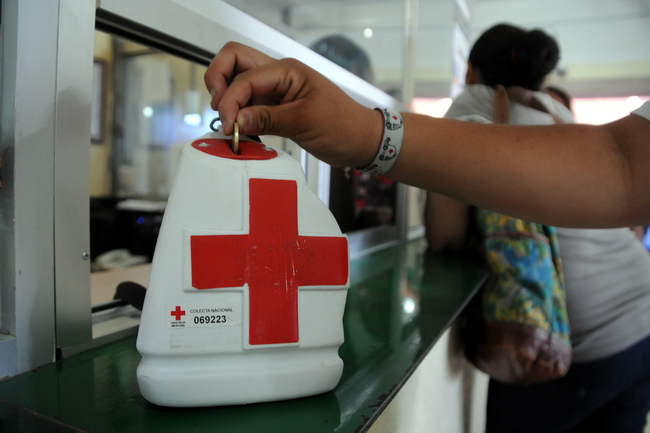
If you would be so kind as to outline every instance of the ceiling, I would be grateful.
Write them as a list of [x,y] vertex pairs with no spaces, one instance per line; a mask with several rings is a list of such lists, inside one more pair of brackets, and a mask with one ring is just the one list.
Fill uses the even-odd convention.
[[[611,94],[650,94],[650,25],[650,0],[468,0],[472,13],[471,23],[467,31],[470,43],[487,28],[499,22],[508,22],[527,28],[542,28],[557,39],[563,49],[559,72],[554,79],[578,95]],[[364,48],[372,59],[378,87],[385,89],[398,84],[402,73],[400,43],[403,38],[403,21],[404,2],[393,0],[350,0],[334,1],[312,0],[227,0],[228,3],[306,45],[328,34],[344,34]],[[419,0],[419,6],[416,55],[416,81],[425,94],[446,93],[453,71],[453,28],[456,14],[453,0]],[[373,28],[375,36],[368,41],[361,34],[365,28]]]

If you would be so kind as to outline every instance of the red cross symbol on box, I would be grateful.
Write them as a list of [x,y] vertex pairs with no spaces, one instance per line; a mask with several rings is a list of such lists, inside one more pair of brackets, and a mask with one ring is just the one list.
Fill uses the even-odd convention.
[[183,316],[187,313],[185,311],[181,310],[181,308],[180,306],[176,306],[175,310],[171,311],[171,316],[175,316],[175,320],[178,321],[180,321],[182,316]]
[[249,345],[294,343],[299,341],[298,290],[299,286],[346,286],[349,273],[347,239],[341,236],[300,236],[298,230],[297,181],[287,180],[249,178],[249,233],[233,235],[199,235],[191,236],[192,285],[197,289],[207,289],[240,287],[247,283],[249,287]]

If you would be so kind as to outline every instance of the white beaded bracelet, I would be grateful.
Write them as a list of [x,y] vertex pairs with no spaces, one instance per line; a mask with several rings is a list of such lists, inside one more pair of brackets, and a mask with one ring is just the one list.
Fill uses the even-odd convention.
[[380,146],[377,154],[373,162],[369,165],[361,170],[365,172],[369,172],[376,175],[383,175],[391,169],[401,149],[404,133],[403,120],[399,112],[386,109],[374,108],[381,112],[384,118],[384,129]]

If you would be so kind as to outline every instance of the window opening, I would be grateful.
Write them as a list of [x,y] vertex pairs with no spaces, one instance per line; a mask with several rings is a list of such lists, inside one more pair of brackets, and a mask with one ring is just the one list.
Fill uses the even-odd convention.
[[[99,136],[93,136],[91,147],[90,224],[91,234],[91,298],[95,325],[116,313],[108,311],[114,307],[137,304],[139,293],[133,286],[121,287],[122,294],[115,299],[118,284],[129,281],[146,288],[155,246],[170,189],[174,178],[183,145],[188,141],[210,131],[209,125],[215,114],[209,106],[209,96],[203,88],[203,76],[206,66],[166,52],[102,31],[95,31],[95,61],[103,68],[95,68],[103,74],[100,88],[93,96],[93,120],[97,125],[94,129],[104,132]],[[139,314],[134,307],[122,307],[122,321],[131,317],[136,325]]]

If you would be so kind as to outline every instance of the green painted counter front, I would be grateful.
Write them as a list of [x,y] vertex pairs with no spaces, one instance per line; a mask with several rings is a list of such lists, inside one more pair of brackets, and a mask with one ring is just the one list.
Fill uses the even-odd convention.
[[158,433],[203,432],[305,432],[314,433],[345,432],[364,432],[387,405],[487,276],[487,268],[480,260],[458,256],[436,255],[426,252],[426,242],[418,240],[401,247],[391,248],[365,256],[351,262],[351,282],[344,318],[345,340],[339,351],[345,365],[341,381],[333,391],[318,396],[286,401],[238,406],[186,409],[171,409],[150,404],[140,395],[135,374],[140,357],[135,347],[135,337],[124,339],[71,357],[15,377],[0,383],[0,432],[94,432],[103,433],[154,432]]

